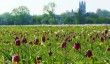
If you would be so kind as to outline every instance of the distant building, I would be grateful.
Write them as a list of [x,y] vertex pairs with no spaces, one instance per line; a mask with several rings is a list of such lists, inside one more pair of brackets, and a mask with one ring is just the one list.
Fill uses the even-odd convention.
[[[80,3],[79,1],[79,10],[83,13],[81,14],[86,14],[86,5],[85,1],[81,1]],[[74,19],[75,18],[75,14],[73,10],[69,11],[66,11],[65,14],[70,17]],[[64,17],[59,16],[61,15],[55,15],[55,17],[58,22],[58,24],[63,24],[63,23],[62,19],[66,18]]]
[[74,17],[74,13],[72,9],[71,11],[67,11],[66,14],[69,16]]
[[58,24],[62,24],[61,18],[63,18],[59,15],[55,15],[55,17],[58,22]]
[[85,1],[81,1],[83,2],[79,2],[79,9],[84,15],[86,12],[86,5]]
[[[58,24],[63,24],[62,18],[63,20],[65,18],[65,16],[57,15],[55,15],[55,17],[58,22]],[[67,11],[65,12],[66,16],[73,18],[74,20],[74,13],[72,9],[71,11]]]

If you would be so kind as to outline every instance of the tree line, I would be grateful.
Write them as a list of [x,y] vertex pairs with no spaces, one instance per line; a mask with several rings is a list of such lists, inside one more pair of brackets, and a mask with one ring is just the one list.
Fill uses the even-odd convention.
[[73,12],[66,12],[59,15],[57,15],[54,13],[56,5],[54,5],[56,4],[51,2],[44,6],[43,10],[44,12],[44,14],[40,15],[31,15],[29,9],[25,6],[20,6],[17,8],[13,9],[11,13],[7,12],[0,15],[0,25],[30,25],[45,24],[110,24],[110,12],[106,10],[97,9],[96,13],[94,12],[88,12],[85,14],[82,13],[81,10],[79,10],[75,12],[71,11]]

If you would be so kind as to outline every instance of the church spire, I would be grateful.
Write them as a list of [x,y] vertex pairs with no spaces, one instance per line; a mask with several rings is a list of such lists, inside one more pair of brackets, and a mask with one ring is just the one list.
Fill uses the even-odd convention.
[[79,10],[83,11],[81,12],[85,14],[86,12],[86,5],[85,1],[81,1],[80,3],[79,1]]

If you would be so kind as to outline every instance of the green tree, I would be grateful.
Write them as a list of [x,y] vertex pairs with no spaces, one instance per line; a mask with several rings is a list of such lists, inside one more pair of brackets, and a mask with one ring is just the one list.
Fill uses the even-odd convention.
[[31,19],[30,12],[29,14],[29,9],[25,6],[20,6],[20,7],[13,9],[12,13],[11,13],[14,23],[14,24],[21,25],[32,24]]
[[41,20],[42,24],[50,24],[49,21],[49,17],[46,17]]
[[11,20],[11,14],[7,12],[5,14],[4,12],[1,16],[0,14],[0,24],[5,25],[13,24],[11,22],[10,24]]
[[[50,24],[56,23],[55,18],[55,13],[54,15],[55,7],[56,7],[55,3],[51,2],[49,3],[46,5],[45,5],[43,9],[44,13],[48,14],[50,16],[48,16],[51,21]],[[52,22],[52,20],[53,20],[53,21]],[[54,21],[55,21],[55,22],[54,23]]]
[[48,14],[43,14],[41,17],[41,24],[50,24],[49,21],[49,19]]
[[66,13],[62,13],[61,16],[61,20],[63,24],[71,24],[76,23],[74,21],[74,17],[70,16]]
[[80,24],[84,24],[85,22],[86,17],[85,14],[83,14],[81,10],[77,10],[79,11],[75,13],[75,23]]
[[88,17],[87,19],[86,17],[86,24],[96,24],[96,20],[97,19]]
[[106,10],[97,9],[96,14],[100,16],[101,17],[110,17],[110,12]]
[[88,12],[87,14],[86,12],[86,17],[93,18],[98,18],[99,17],[96,13],[92,12]]
[[110,23],[110,18],[102,17],[100,17],[96,19],[97,24],[106,24]]
[[33,17],[32,15],[32,20],[34,24],[41,24],[41,16],[39,15],[40,16],[35,15]]
[[53,18],[50,18],[49,21],[50,24],[58,24],[57,20]]
[[49,3],[46,5],[45,5],[43,9],[44,13],[46,13],[52,15],[54,13],[55,7],[56,6],[55,3],[51,2]]

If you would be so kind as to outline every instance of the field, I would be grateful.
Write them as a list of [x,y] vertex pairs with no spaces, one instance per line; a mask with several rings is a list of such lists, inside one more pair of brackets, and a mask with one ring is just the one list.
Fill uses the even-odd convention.
[[85,64],[94,64],[99,63],[103,64],[110,63],[110,26],[0,26],[0,64],[37,64],[41,63],[42,64]]

